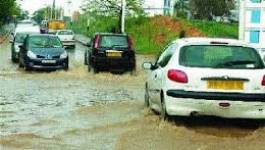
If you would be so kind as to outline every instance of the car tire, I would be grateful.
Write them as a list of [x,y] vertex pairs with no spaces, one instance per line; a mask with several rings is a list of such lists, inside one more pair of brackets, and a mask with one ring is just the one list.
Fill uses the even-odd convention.
[[[95,66],[91,67],[91,69],[92,69],[94,74],[97,74],[99,71],[97,67]],[[90,63],[89,66],[91,66]]]
[[87,52],[87,50],[84,55],[84,65],[88,65],[88,61]]
[[133,68],[130,72],[130,73],[132,76],[136,76],[137,74],[136,70],[134,69]]
[[64,67],[64,70],[67,71],[69,70],[69,61],[67,61]]
[[146,107],[150,107],[150,103],[149,98],[150,100],[149,93],[148,86],[146,83],[145,90],[145,99],[144,103]]
[[31,71],[32,70],[31,67],[30,67],[27,65],[24,66],[25,71]]
[[166,106],[163,94],[161,96],[161,106],[160,119],[163,121],[170,121],[170,114],[169,116],[166,110]]
[[92,68],[90,64],[87,65],[88,69],[88,73],[89,71],[90,73]]
[[11,55],[11,59],[13,63],[18,63],[18,59],[14,57],[16,56],[15,55],[12,51]]
[[19,61],[18,63],[20,64],[18,64],[19,68],[23,68],[24,66],[20,60]]

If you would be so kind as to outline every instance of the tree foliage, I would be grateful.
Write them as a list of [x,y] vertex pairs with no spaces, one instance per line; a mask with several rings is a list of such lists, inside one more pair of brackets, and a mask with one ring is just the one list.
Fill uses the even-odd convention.
[[203,19],[212,20],[213,16],[223,16],[228,15],[230,14],[230,10],[233,9],[235,1],[233,0],[190,0],[190,5],[189,5],[192,16],[196,19]]
[[[90,16],[103,16],[116,17],[118,18],[117,27],[114,29],[112,29],[116,31],[114,32],[119,32],[121,28],[121,23],[122,5],[122,0],[84,0],[84,3],[83,10],[88,13],[93,14]],[[126,10],[127,14],[138,15],[143,14],[143,11],[142,6],[143,0],[126,0]]]
[[0,0],[0,22],[7,21],[12,15],[14,11],[15,7],[15,0]]
[[[106,15],[115,15],[119,14],[122,8],[121,6],[122,0],[84,0],[84,3],[83,10],[91,12],[95,12],[96,13]],[[136,13],[140,13],[144,11],[142,11],[141,3],[142,5],[142,0],[126,0],[127,4],[126,9],[127,7],[128,12]]]

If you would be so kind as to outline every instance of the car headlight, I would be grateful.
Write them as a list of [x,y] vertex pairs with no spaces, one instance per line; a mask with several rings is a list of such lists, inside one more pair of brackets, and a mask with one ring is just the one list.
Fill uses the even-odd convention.
[[36,53],[35,55],[32,51],[28,51],[27,54],[28,57],[34,59],[36,59],[37,58]]
[[66,51],[64,51],[60,56],[61,59],[64,59],[68,57],[68,55]]
[[17,52],[17,54],[20,50],[19,45],[15,45],[15,52]]

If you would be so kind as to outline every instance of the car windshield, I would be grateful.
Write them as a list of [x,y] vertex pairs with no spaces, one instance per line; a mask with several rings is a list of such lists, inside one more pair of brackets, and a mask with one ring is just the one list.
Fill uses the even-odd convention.
[[264,68],[264,65],[259,54],[258,53],[255,49],[251,48],[236,46],[214,45],[197,45],[195,46],[187,46],[183,47],[180,51],[180,65],[191,67],[195,67],[216,68],[220,68],[241,69],[260,69]]
[[56,37],[44,36],[32,36],[34,37],[30,37],[29,40],[29,47],[34,48],[57,48],[62,47],[60,40]]
[[128,41],[126,36],[120,36],[114,35],[116,36],[102,36],[100,42],[100,47],[105,48],[113,48],[117,47],[126,48],[128,47]]
[[27,34],[28,33],[17,33],[15,37],[15,43],[23,43],[25,38],[26,38]]
[[61,31],[57,34],[60,35],[73,35],[73,32],[71,31]]

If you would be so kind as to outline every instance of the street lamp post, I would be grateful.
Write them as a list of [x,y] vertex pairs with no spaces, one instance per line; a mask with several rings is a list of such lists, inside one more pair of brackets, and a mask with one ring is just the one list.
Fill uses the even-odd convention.
[[122,10],[121,23],[121,32],[124,33],[125,31],[125,22],[126,8],[126,0],[122,0]]

